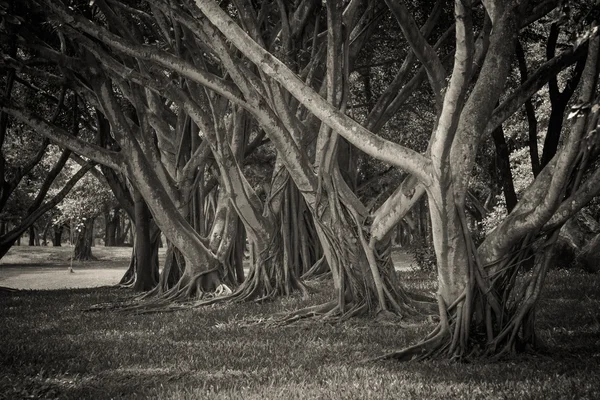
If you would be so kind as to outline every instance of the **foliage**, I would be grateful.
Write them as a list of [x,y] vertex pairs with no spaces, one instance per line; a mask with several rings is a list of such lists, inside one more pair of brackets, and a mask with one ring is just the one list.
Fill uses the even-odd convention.
[[432,272],[436,271],[436,257],[434,249],[432,244],[428,243],[420,237],[417,237],[413,242],[406,250],[411,254],[415,261],[416,267],[419,270],[426,272]]
[[70,220],[74,223],[76,230],[80,229],[84,221],[91,218],[95,218],[103,212],[108,204],[115,204],[114,196],[110,189],[100,182],[97,178],[90,174],[88,174],[77,184],[69,194],[57,208],[59,212],[55,219],[54,223],[59,224]]
[[[511,170],[516,194],[518,198],[531,184],[533,180],[533,176],[531,166],[531,160],[529,154],[529,147],[523,147],[515,151],[510,154]],[[491,211],[481,223],[482,230],[487,233],[491,232],[499,223],[503,221],[507,214],[506,204],[504,196],[505,195],[501,194],[496,197],[496,203]]]

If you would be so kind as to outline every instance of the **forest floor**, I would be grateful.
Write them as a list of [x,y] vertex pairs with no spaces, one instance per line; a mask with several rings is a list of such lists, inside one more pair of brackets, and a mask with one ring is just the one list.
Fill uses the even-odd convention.
[[[538,312],[538,332],[548,349],[541,353],[530,353],[495,362],[481,361],[462,363],[439,361],[399,363],[392,361],[368,361],[374,357],[416,342],[434,327],[428,320],[384,320],[359,317],[343,323],[302,321],[286,326],[274,326],[266,322],[272,315],[327,301],[329,282],[309,283],[319,291],[306,299],[297,295],[267,303],[217,305],[198,309],[160,314],[132,315],[112,311],[90,312],[82,311],[94,304],[124,299],[132,294],[125,289],[105,288],[40,291],[0,291],[0,399],[39,398],[84,399],[134,398],[145,399],[400,399],[599,399],[600,392],[600,276],[576,271],[550,271]],[[434,276],[412,271],[398,272],[408,288],[435,291]]]

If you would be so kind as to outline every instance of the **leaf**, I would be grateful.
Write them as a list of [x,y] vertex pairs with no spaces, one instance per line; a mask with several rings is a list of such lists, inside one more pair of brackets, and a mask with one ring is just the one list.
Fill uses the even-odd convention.
[[575,117],[579,114],[579,109],[576,109],[572,111],[568,114],[567,119],[568,120],[569,120]]

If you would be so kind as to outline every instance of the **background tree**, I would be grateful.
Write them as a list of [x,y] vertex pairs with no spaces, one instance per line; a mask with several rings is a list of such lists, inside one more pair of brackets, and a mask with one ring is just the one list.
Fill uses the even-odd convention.
[[92,175],[88,175],[80,181],[66,197],[57,207],[60,211],[60,215],[55,222],[55,225],[68,222],[71,227],[71,231],[74,247],[73,259],[83,261],[93,259],[92,250],[95,239],[94,223],[97,217],[102,214],[106,204],[114,201],[111,191],[106,187],[104,183],[100,182]]

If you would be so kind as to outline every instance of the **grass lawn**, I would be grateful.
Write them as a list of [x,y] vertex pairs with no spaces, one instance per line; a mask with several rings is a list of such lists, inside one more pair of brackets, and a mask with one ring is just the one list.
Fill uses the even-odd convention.
[[[98,399],[121,398],[200,399],[440,399],[456,398],[479,399],[600,399],[600,276],[571,271],[552,271],[549,276],[538,315],[539,333],[550,349],[542,354],[528,354],[499,362],[477,362],[465,364],[438,361],[402,363],[392,361],[370,362],[366,359],[414,342],[432,328],[432,323],[413,321],[379,321],[371,319],[356,319],[340,324],[301,322],[284,327],[252,323],[271,314],[322,302],[328,298],[324,291],[306,299],[294,297],[270,303],[223,305],[172,313],[133,316],[114,312],[85,312],[81,310],[94,304],[124,298],[130,294],[125,290],[112,288],[42,291],[0,292],[0,398],[12,399],[25,398]],[[432,278],[412,272],[401,272],[408,286],[434,289]]]
[[[113,285],[118,283],[128,267],[132,251],[132,247],[110,247],[98,246],[92,248],[92,254],[96,259],[92,261],[79,262],[75,261],[71,264],[70,260],[73,253],[73,246],[54,247],[48,246],[13,246],[6,255],[0,261],[0,286],[21,289],[51,289],[84,288]],[[159,249],[159,260],[163,262],[166,249]],[[75,273],[69,273],[68,269],[71,265]]]

